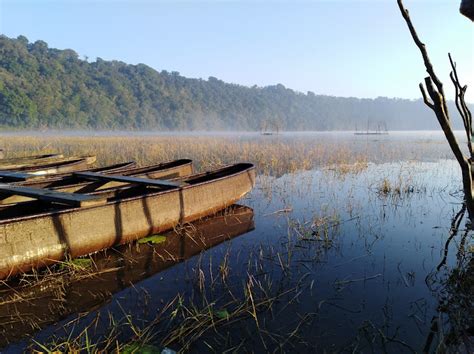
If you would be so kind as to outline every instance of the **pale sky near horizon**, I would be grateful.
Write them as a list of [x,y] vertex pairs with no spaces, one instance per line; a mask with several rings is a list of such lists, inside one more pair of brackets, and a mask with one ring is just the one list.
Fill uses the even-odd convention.
[[[213,76],[230,83],[264,86],[280,83],[297,91],[339,96],[420,98],[418,83],[424,79],[425,72],[421,57],[398,10],[396,0],[385,0],[243,1],[224,1],[78,0],[0,0],[0,32],[10,37],[25,35],[31,42],[40,39],[45,41],[52,47],[61,49],[70,48],[94,61],[97,56],[105,60],[119,60],[131,64],[144,63],[158,70],[177,71],[187,77],[206,78]],[[462,82],[469,85],[467,96],[469,102],[474,102],[474,24],[458,12],[459,0],[405,0],[404,4],[408,8],[421,39],[426,43],[436,71],[444,82],[447,93],[453,98],[452,94],[447,53],[451,52],[457,63]]]

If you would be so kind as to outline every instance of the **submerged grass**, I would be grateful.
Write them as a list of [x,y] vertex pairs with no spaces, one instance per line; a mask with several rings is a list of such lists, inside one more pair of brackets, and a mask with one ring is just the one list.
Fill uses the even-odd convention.
[[[229,247],[218,265],[213,265],[212,258],[202,259],[202,255],[194,264],[187,277],[194,285],[192,293],[179,293],[173,298],[157,308],[157,314],[151,320],[143,321],[138,313],[131,314],[124,311],[122,315],[108,313],[105,321],[109,323],[108,330],[98,335],[94,332],[105,320],[100,318],[105,314],[98,313],[77,331],[75,326],[82,320],[80,316],[64,326],[65,336],[52,337],[44,342],[32,341],[29,348],[33,351],[60,352],[131,352],[135,353],[148,352],[166,353],[198,351],[222,352],[223,346],[230,352],[245,352],[258,348],[263,351],[280,351],[312,347],[304,337],[303,331],[317,316],[317,312],[297,315],[289,321],[286,317],[291,306],[299,304],[301,295],[312,286],[306,276],[299,274],[292,276],[289,272],[293,261],[289,255],[295,253],[299,244],[306,241],[300,239],[299,233],[293,225],[289,225],[287,230],[289,239],[284,249],[279,250],[263,245],[258,246],[248,260],[246,268],[243,272],[236,267],[232,267],[228,264],[231,252]],[[146,294],[137,289],[142,304],[146,303]],[[276,320],[282,321],[280,328],[276,329],[270,324]],[[330,245],[320,246],[316,243],[314,248],[329,249]],[[147,312],[145,304],[142,310]],[[272,277],[270,273],[279,274]]]

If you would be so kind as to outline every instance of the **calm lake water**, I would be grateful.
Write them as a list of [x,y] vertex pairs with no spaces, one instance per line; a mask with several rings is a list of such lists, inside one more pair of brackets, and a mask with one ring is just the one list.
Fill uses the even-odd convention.
[[[299,141],[319,139],[332,144],[345,144],[368,156],[368,164],[343,166],[329,164],[313,170],[275,176],[259,176],[254,190],[240,202],[242,206],[169,234],[156,244],[136,244],[94,255],[94,275],[70,276],[58,269],[58,274],[33,285],[9,285],[2,287],[0,308],[1,334],[5,353],[20,351],[33,343],[31,338],[40,343],[64,342],[69,336],[84,338],[85,328],[89,341],[106,343],[112,337],[137,348],[145,343],[154,347],[197,352],[222,352],[226,349],[242,352],[388,352],[392,353],[434,351],[443,336],[451,350],[471,352],[474,316],[472,305],[473,237],[467,217],[462,213],[461,173],[440,132],[397,132],[384,136],[356,136],[351,133],[303,133],[264,137],[257,134],[228,135],[233,139],[283,139]],[[25,300],[5,303],[14,293]],[[463,273],[470,282],[467,288],[462,285]]]

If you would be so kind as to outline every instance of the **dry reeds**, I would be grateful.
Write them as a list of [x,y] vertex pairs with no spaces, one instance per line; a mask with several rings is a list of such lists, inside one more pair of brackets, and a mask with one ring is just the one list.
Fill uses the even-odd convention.
[[58,135],[41,137],[33,135],[29,136],[2,136],[2,147],[6,152],[6,157],[12,157],[59,152],[68,155],[97,155],[99,165],[104,165],[133,160],[140,165],[145,165],[183,158],[193,159],[198,170],[208,169],[225,164],[246,161],[255,163],[259,174],[279,176],[301,170],[309,170],[317,167],[328,166],[340,174],[357,173],[367,168],[368,161],[389,160],[397,157],[398,150],[387,148],[368,149],[361,145],[355,146],[348,141],[323,141],[308,139],[279,139],[271,140],[233,136],[76,136],[64,136]]

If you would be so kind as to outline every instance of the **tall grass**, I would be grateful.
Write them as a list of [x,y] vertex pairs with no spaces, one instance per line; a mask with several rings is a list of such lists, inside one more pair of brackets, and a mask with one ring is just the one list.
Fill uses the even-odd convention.
[[64,136],[3,136],[0,142],[8,157],[16,157],[37,154],[60,152],[66,155],[85,155],[92,154],[97,156],[99,165],[104,165],[133,160],[140,165],[145,165],[182,158],[192,158],[198,170],[209,169],[220,165],[244,161],[253,162],[260,174],[277,175],[294,172],[298,170],[308,170],[322,166],[342,166],[337,170],[342,173],[355,172],[365,169],[368,161],[396,159],[396,155],[400,153],[398,149],[378,145],[376,149],[364,147],[362,143],[356,147],[351,141],[321,141],[309,139],[243,139],[238,137],[182,136]]

